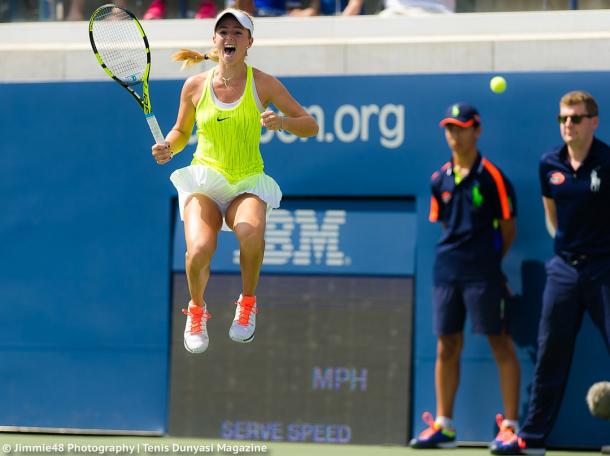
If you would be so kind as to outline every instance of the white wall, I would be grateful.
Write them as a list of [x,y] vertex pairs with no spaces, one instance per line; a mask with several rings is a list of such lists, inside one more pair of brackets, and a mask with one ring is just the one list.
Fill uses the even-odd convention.
[[[255,43],[250,53],[249,63],[277,76],[300,75],[381,74],[588,70],[610,70],[610,54],[610,10],[590,10],[582,11],[484,13],[441,15],[420,18],[364,16],[343,18],[331,17],[299,18],[256,18],[255,23]],[[90,49],[87,23],[81,22],[0,24],[0,82],[72,80],[100,80],[106,77],[98,65]],[[180,65],[170,60],[170,55],[181,47],[206,50],[211,44],[212,20],[165,20],[142,22],[151,43],[153,63],[151,79],[181,79],[212,64],[207,63],[185,73],[179,70]]]

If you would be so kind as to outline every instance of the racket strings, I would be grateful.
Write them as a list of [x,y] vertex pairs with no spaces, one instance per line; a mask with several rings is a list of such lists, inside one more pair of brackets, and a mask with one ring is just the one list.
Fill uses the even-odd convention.
[[137,22],[128,14],[120,8],[110,7],[99,11],[94,20],[92,29],[94,42],[98,52],[104,63],[115,76],[128,85],[132,85],[142,82],[145,74],[148,62],[146,45]]

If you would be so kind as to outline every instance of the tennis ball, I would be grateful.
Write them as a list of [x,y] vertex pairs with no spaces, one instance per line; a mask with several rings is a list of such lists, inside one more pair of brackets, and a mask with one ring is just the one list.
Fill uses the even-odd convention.
[[504,77],[500,76],[494,76],[490,81],[490,87],[492,91],[492,92],[497,93],[497,94],[502,93],[506,90],[507,84],[507,83]]

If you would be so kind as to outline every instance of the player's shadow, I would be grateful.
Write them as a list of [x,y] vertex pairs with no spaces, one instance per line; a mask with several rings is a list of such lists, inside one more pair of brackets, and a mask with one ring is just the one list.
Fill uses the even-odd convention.
[[512,296],[510,306],[510,331],[514,341],[518,347],[526,349],[533,363],[536,355],[538,326],[540,319],[543,292],[546,279],[546,273],[544,263],[537,260],[527,260],[522,263],[521,270],[522,294]]
[[[545,264],[537,260],[526,260],[521,264],[522,294],[511,296],[511,314],[510,332],[516,346],[524,350],[534,366],[536,361],[538,327],[540,319],[544,287],[546,279]],[[524,397],[521,405],[523,409],[519,416],[526,416],[528,403],[527,397]],[[531,378],[526,380],[528,384],[527,391],[531,390]]]

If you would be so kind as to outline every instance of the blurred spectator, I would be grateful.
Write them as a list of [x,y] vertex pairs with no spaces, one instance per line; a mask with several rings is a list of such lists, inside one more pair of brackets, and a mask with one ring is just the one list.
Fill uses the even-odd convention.
[[[147,20],[162,19],[166,17],[166,0],[153,0],[151,4],[145,13],[143,19]],[[201,0],[197,11],[194,17],[198,19],[213,18],[216,16],[217,12],[216,4],[214,0]]]
[[[72,0],[70,3],[70,7],[66,20],[73,21],[80,21],[84,20],[84,12],[85,0]],[[126,7],[126,0],[116,0],[112,2],[118,6]]]
[[455,12],[455,0],[384,0],[384,8],[379,15],[386,16],[400,15],[409,16],[422,16],[431,14],[446,13],[451,13]]
[[245,11],[254,16],[263,17],[273,17],[287,15],[292,9],[299,8],[302,6],[299,0],[235,0],[233,7]]
[[311,0],[309,4],[306,8],[298,8],[292,9],[288,14],[292,16],[304,16],[327,15],[332,15],[339,14],[347,16],[358,15],[363,11],[363,0]]

